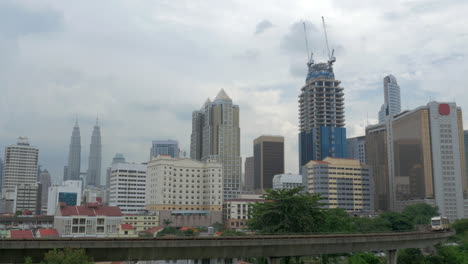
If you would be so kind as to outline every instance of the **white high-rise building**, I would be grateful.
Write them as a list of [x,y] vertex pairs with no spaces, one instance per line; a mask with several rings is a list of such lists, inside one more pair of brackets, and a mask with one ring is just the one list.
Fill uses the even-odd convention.
[[193,159],[202,161],[215,160],[223,164],[223,177],[224,199],[231,199],[235,198],[240,194],[241,186],[241,176],[240,138],[239,115],[239,107],[233,104],[232,100],[222,88],[212,103],[209,98],[199,111],[193,111],[192,118],[191,151],[189,156]]
[[379,123],[385,123],[385,116],[389,116],[393,117],[401,112],[401,105],[400,88],[395,77],[393,75],[389,75],[384,78],[383,82],[384,86],[384,98],[385,100],[379,112]]
[[5,149],[4,172],[2,186],[2,193],[14,192],[16,196],[15,205],[16,210],[27,210],[36,212],[40,211],[40,193],[38,183],[38,163],[39,149],[29,145],[28,139],[24,137],[20,137],[16,145],[11,145]]
[[147,168],[146,164],[124,163],[120,163],[113,163],[111,169],[109,199],[109,205],[119,207],[124,214],[135,214],[143,212],[145,208],[146,176]]
[[5,149],[4,170],[3,181],[2,186],[2,190],[13,187],[20,184],[37,184],[38,179],[38,163],[39,149],[30,145],[27,138],[20,137],[16,145],[11,145]]

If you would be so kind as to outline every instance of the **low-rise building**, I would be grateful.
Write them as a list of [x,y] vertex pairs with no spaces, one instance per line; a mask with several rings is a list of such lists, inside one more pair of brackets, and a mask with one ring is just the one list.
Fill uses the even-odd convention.
[[118,230],[118,237],[138,237],[138,234],[135,229],[131,224],[120,224]]
[[250,208],[253,203],[264,202],[265,200],[259,195],[254,195],[242,194],[236,199],[232,199],[224,201],[223,210],[223,216],[224,220],[225,228],[234,230],[243,229],[247,228],[247,222],[250,218],[249,212]]
[[23,230],[31,229],[46,228],[52,228],[54,220],[53,216],[41,215],[0,215],[0,230],[22,229]]
[[172,226],[209,226],[217,222],[221,224],[222,218],[223,184],[223,164],[210,160],[203,162],[182,158],[173,158],[169,156],[163,156],[159,155],[148,163],[146,188],[146,209],[150,212],[158,212],[160,221],[169,220]]
[[342,208],[350,212],[359,211],[373,211],[373,183],[371,170],[367,165],[361,164],[359,160],[326,157],[323,161],[311,161],[306,164],[303,171],[307,175],[308,181],[308,189],[309,193],[320,194],[323,199],[322,202],[326,208]]
[[124,218],[124,224],[130,224],[134,227],[136,232],[138,232],[150,229],[154,227],[159,226],[159,216],[157,215],[125,215]]
[[10,238],[15,239],[23,239],[25,238],[30,239],[34,238],[34,236],[32,230],[10,230]]
[[274,176],[273,179],[273,189],[277,190],[282,189],[292,189],[300,187],[305,187],[303,183],[303,179],[302,175],[294,174],[289,174],[291,173],[287,174],[279,174]]
[[57,238],[60,236],[57,230],[53,228],[40,228],[36,233],[36,238]]
[[99,205],[98,203],[89,203],[84,206],[68,206],[62,203],[54,219],[54,228],[56,228],[61,237],[107,237],[118,236],[119,225],[123,223],[124,218],[121,210],[117,207]]

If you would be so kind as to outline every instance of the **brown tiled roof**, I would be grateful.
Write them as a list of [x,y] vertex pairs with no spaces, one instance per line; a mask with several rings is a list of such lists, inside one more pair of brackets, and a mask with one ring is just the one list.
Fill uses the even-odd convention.
[[11,230],[10,232],[11,238],[33,238],[33,234],[31,230]]
[[92,208],[84,206],[66,206],[60,208],[62,217],[63,216],[123,216],[123,215],[119,207],[111,206],[104,206],[92,207]]

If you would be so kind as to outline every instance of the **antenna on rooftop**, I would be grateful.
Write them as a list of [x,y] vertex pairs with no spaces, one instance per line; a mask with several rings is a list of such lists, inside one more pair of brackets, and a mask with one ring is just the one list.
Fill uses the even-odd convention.
[[334,56],[334,48],[330,54],[330,50],[329,46],[327,33],[326,28],[325,20],[323,16],[322,15],[322,20],[324,32],[325,39],[327,51],[329,60],[328,61],[328,62],[331,66],[336,60],[336,58]]
[[305,41],[306,50],[308,59],[307,65],[309,66],[313,64],[314,63],[313,58],[313,53],[309,53],[309,47],[307,35],[306,25],[305,21],[303,21],[303,25]]

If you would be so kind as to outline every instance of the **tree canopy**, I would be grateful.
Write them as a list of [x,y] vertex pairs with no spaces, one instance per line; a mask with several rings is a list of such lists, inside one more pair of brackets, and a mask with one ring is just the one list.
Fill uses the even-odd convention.
[[420,204],[416,204],[408,206],[403,210],[403,214],[407,216],[412,219],[412,223],[415,225],[425,225],[430,224],[430,218],[439,215],[437,207],[434,207],[425,203],[418,203]]
[[249,229],[262,233],[307,233],[320,231],[324,218],[324,214],[320,203],[321,197],[317,195],[304,192],[302,187],[286,190],[267,190],[264,196],[265,202],[253,204],[250,212],[251,218],[248,222]]
[[[94,264],[92,258],[87,255],[84,249],[76,249],[66,248],[62,250],[54,249],[49,251],[44,255],[44,259],[39,263],[44,264]],[[25,258],[25,264],[32,264],[31,258]]]

